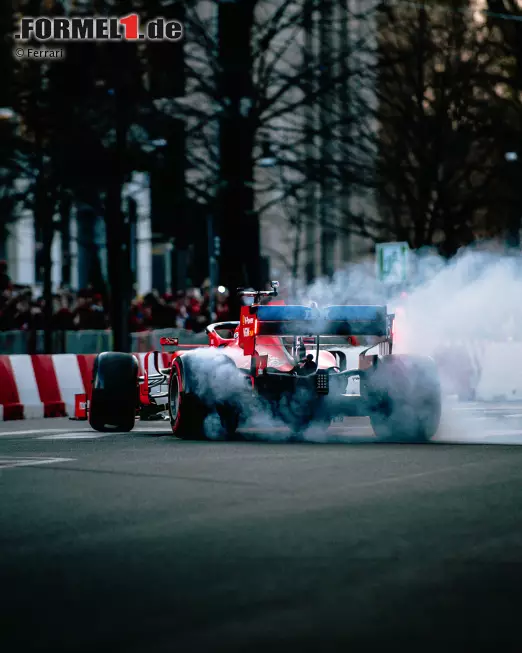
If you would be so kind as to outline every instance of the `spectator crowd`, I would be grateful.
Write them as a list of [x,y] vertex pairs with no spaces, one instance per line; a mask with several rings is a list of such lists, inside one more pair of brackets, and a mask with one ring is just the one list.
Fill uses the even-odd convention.
[[[129,317],[129,325],[131,332],[136,332],[166,328],[183,328],[197,333],[203,331],[210,322],[229,320],[228,307],[228,293],[214,291],[214,309],[211,315],[211,291],[207,281],[202,288],[192,288],[172,294],[162,294],[154,290],[142,296],[135,296],[132,301]],[[62,289],[53,295],[52,330],[58,331],[75,330],[102,330],[110,328],[106,298],[95,289],[90,287],[76,292],[66,289]],[[44,330],[44,314],[45,302],[42,297],[35,297],[31,288],[13,284],[7,273],[7,264],[0,260],[0,331],[23,330]]]

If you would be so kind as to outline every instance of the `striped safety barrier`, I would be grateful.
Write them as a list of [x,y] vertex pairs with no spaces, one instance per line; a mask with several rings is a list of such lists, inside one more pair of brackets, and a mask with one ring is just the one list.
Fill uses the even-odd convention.
[[[0,420],[11,420],[50,417],[74,416],[76,394],[89,395],[95,354],[20,355],[0,355]],[[448,394],[457,393],[462,400],[495,401],[522,401],[522,343],[512,342],[472,342],[450,343],[436,352],[427,351],[418,353],[431,354],[438,364],[444,391]],[[356,367],[359,348],[348,350],[350,367]],[[146,353],[136,353],[142,375]],[[161,361],[164,367],[168,365],[170,354],[164,353]],[[149,359],[149,372],[154,372],[152,355]]]
[[[38,418],[74,416],[76,394],[89,394],[91,385],[92,373],[96,354],[21,355],[0,355],[0,421]],[[143,374],[146,353],[136,353],[141,374]],[[164,366],[168,365],[170,355],[165,353],[161,362]],[[148,362],[149,372],[153,373],[153,361],[151,355]]]

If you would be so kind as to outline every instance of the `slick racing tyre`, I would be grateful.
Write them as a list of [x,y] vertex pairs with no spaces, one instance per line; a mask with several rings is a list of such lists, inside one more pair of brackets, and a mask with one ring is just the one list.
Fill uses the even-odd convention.
[[441,417],[441,390],[437,367],[432,359],[418,356],[402,355],[391,355],[378,360],[376,366],[370,370],[365,380],[361,382],[362,393],[374,432],[380,441],[416,443],[427,442],[437,433]]
[[136,415],[138,379],[138,364],[136,359],[132,354],[109,352],[105,352],[98,355],[94,363],[92,389],[89,412],[89,422],[93,429],[102,432],[129,432],[134,428]]
[[200,440],[204,439],[204,418],[205,420],[204,407],[200,403],[195,396],[185,392],[183,380],[183,372],[184,366],[180,358],[173,360],[168,392],[168,403],[169,417],[172,431],[175,436],[181,439],[187,440],[191,439],[196,440]]
[[174,360],[170,378],[168,403],[170,423],[174,435],[182,440],[233,439],[239,424],[240,412],[237,389],[233,384],[227,391],[228,375],[233,376],[236,383],[239,373],[234,363],[227,356],[206,357],[202,359],[186,354]]

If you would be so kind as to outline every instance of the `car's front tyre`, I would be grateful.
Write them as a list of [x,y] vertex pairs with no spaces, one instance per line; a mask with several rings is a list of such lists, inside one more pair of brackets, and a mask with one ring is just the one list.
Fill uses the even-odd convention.
[[101,432],[130,432],[135,425],[137,402],[138,374],[138,362],[132,354],[115,352],[103,352],[97,356],[94,363],[92,389],[88,416],[91,427],[95,430]]

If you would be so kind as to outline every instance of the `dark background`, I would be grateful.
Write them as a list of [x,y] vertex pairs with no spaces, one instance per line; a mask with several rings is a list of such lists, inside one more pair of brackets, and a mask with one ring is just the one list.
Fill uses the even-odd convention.
[[[259,246],[264,212],[257,201],[256,171],[268,154],[281,174],[279,202],[289,202],[288,229],[297,232],[292,275],[306,282],[335,273],[333,250],[336,239],[363,238],[368,252],[376,241],[406,240],[413,249],[432,246],[449,258],[461,247],[495,237],[508,247],[518,248],[522,208],[520,159],[506,157],[507,152],[518,155],[521,138],[520,95],[522,84],[521,16],[515,0],[488,1],[485,13],[473,14],[472,3],[379,2],[354,8],[345,0],[308,0],[296,5],[286,0],[265,3],[245,0],[224,3],[176,2],[102,2],[2,2],[0,53],[1,160],[0,255],[5,257],[5,239],[22,205],[32,211],[36,227],[38,280],[44,287],[47,326],[51,319],[51,241],[57,231],[67,252],[70,207],[77,207],[85,253],[81,279],[100,288],[109,311],[117,349],[129,349],[128,316],[135,277],[135,205],[122,199],[122,190],[134,171],[146,172],[150,181],[153,244],[172,243],[170,288],[180,290],[209,281],[212,290],[219,284],[231,290],[228,311],[235,316],[238,307],[233,289],[241,285],[260,287],[268,282],[270,263]],[[142,21],[161,15],[185,25],[183,42],[101,43],[68,43],[66,61],[49,65],[38,61],[16,60],[12,53],[15,25],[21,15],[123,15],[137,9]],[[108,278],[101,278],[93,223],[97,220],[106,236],[108,259]],[[365,209],[351,199],[368,192],[376,199],[376,210]],[[164,276],[164,257],[154,256],[154,278]],[[69,285],[71,273],[66,254],[62,268],[62,282]],[[289,121],[296,114],[306,118],[293,128]],[[348,246],[343,261],[349,263],[353,254]]]

